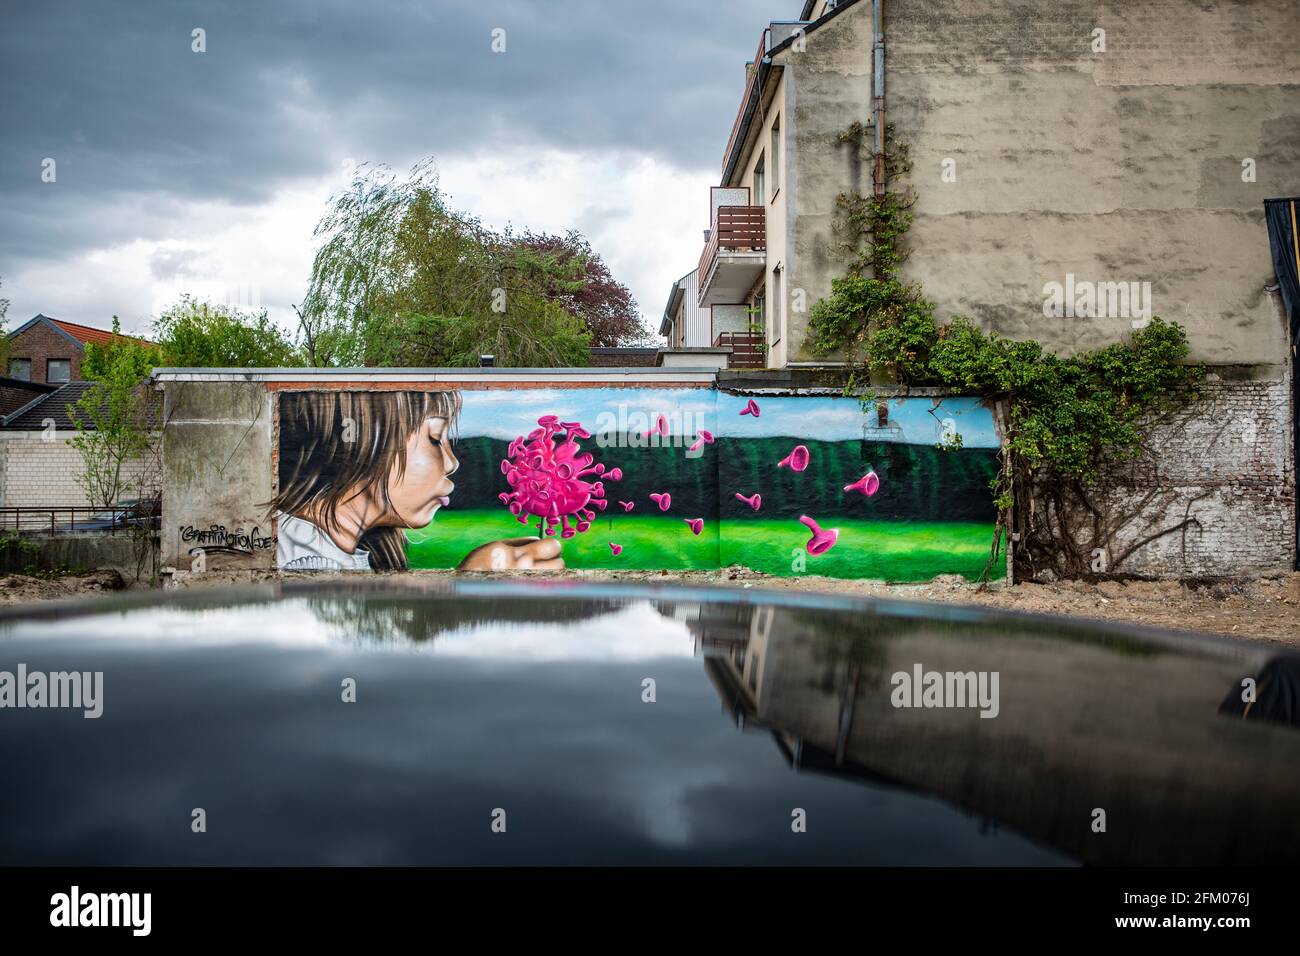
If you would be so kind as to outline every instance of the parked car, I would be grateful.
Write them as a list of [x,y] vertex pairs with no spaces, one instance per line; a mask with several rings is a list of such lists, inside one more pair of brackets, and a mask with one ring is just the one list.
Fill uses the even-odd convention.
[[127,499],[119,502],[112,508],[92,514],[83,519],[74,517],[71,522],[54,528],[52,533],[61,534],[101,531],[123,530],[135,527],[145,527],[157,530],[160,526],[160,499]]

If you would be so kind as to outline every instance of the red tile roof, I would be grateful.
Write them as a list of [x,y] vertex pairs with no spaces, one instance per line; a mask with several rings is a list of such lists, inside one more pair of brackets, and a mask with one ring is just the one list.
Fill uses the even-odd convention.
[[[86,326],[62,320],[50,318],[49,321],[59,328],[84,344],[93,343],[103,345],[111,343],[114,337],[111,331]],[[133,339],[146,345],[148,341],[135,336],[121,335],[120,338]]]

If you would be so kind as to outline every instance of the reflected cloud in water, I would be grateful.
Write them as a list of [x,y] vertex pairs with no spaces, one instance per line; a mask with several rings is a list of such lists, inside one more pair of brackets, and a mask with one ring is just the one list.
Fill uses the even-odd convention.
[[[217,594],[85,616],[10,618],[0,629],[0,666],[105,671],[105,709],[98,722],[61,712],[17,710],[0,713],[0,756],[15,783],[0,792],[0,863],[496,864],[707,863],[1031,864],[1289,861],[1295,853],[1300,739],[1292,727],[1220,714],[1225,691],[1264,659],[1239,645],[1175,641],[973,616],[926,620],[914,608],[865,604],[826,611],[757,594],[536,588],[424,588],[338,584],[240,600]],[[1000,716],[986,721],[971,709],[894,709],[889,675],[918,663],[943,671],[996,670],[1002,675]],[[209,833],[190,833],[190,810],[201,805],[208,813]],[[1090,832],[1091,809],[1107,808],[1108,833]],[[490,832],[491,811],[506,809],[507,834]],[[339,699],[344,677],[356,680],[356,704]],[[793,809],[807,811],[807,833],[791,832]],[[646,679],[654,680],[655,703],[641,699]]]

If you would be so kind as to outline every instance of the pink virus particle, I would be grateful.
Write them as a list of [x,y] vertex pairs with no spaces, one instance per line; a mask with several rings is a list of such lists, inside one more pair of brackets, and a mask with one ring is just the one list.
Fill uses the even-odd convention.
[[811,555],[819,555],[829,550],[836,544],[839,534],[839,529],[822,529],[816,521],[807,515],[802,515],[798,520],[811,530],[811,536],[806,545],[807,552]]
[[614,557],[620,556],[623,550],[623,546],[613,542],[609,542],[609,546]]
[[665,415],[661,414],[657,416],[655,423],[650,430],[645,433],[645,437],[649,438],[655,435],[667,436],[670,434],[668,421]]
[[692,533],[697,536],[701,534],[704,522],[702,518],[688,518],[683,519],[688,525]]
[[698,434],[696,441],[688,447],[688,451],[694,452],[699,450],[706,444],[713,444],[715,440],[714,434],[709,431],[701,429]]
[[757,512],[761,509],[762,501],[761,494],[757,493],[747,497],[737,491],[734,496],[738,500],[748,505],[753,510]]
[[559,536],[565,540],[589,529],[597,510],[602,511],[607,507],[604,482],[621,480],[621,469],[606,470],[605,464],[595,463],[592,455],[581,451],[577,439],[591,437],[577,422],[560,422],[556,415],[538,418],[539,428],[512,441],[508,449],[508,458],[502,460],[500,468],[512,490],[498,496],[522,524],[528,524],[531,516],[538,519],[539,536]]
[[750,415],[756,418],[760,417],[760,407],[753,399],[749,399],[744,409],[739,412],[740,416]]
[[801,444],[796,446],[787,456],[778,463],[778,468],[789,468],[795,472],[803,472],[808,466],[810,458],[810,453],[806,446]]
[[667,511],[671,506],[671,493],[651,493],[650,498],[657,504],[660,511]]
[[869,497],[874,495],[878,491],[880,483],[879,478],[873,469],[855,483],[844,486],[843,490],[846,492],[854,491],[859,492]]
[[620,504],[625,512],[631,512],[635,506],[635,502],[629,501],[621,501],[617,502]]

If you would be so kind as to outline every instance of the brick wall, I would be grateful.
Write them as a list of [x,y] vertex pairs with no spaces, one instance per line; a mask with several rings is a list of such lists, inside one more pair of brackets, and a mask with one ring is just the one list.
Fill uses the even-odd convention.
[[10,340],[9,358],[31,359],[31,382],[47,383],[47,359],[70,359],[71,381],[79,381],[83,350],[66,336],[41,323],[38,323]]
[[[1104,557],[1107,571],[1155,577],[1235,576],[1291,571],[1295,561],[1296,480],[1291,432],[1290,385],[1288,381],[1229,381],[1212,372],[1195,403],[1151,423],[1146,436],[1149,453],[1139,460],[1114,466],[1090,494],[1104,527],[1112,531]],[[1075,541],[1086,555],[1101,542],[1093,537],[1094,516],[1080,508],[1071,515]]]
[[[75,478],[83,468],[81,454],[61,436],[52,441],[42,440],[39,432],[12,432],[0,437],[0,462],[3,468],[0,483],[3,499],[0,504],[5,507],[89,506],[90,502]],[[142,465],[136,464],[125,469],[127,488],[122,494],[123,498],[137,498],[136,484]]]

